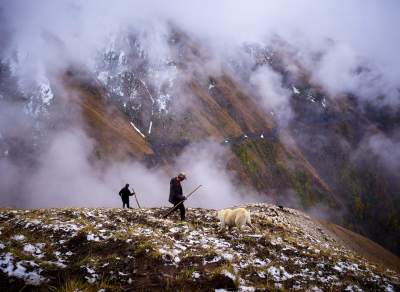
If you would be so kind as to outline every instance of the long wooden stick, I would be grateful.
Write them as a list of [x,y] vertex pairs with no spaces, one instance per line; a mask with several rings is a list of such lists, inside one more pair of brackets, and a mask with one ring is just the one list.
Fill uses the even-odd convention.
[[136,201],[139,208],[140,209],[141,209],[141,205],[140,207],[136,194],[134,196]]
[[139,208],[140,210],[141,208],[138,201],[135,191],[132,189],[133,195],[135,198],[137,204]]
[[[179,207],[179,205],[183,203],[185,200],[183,200],[181,201],[177,204],[175,205],[166,212],[167,213],[163,215],[164,220],[166,218]],[[190,193],[186,196],[186,199],[188,198],[202,186],[203,185],[200,185],[196,188]]]

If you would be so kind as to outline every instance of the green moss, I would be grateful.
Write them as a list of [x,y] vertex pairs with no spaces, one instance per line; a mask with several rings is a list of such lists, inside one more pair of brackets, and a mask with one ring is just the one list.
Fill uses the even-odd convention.
[[343,168],[343,169],[340,176],[340,179],[343,184],[348,186],[350,192],[354,194],[359,194],[363,192],[363,186],[362,182],[357,174],[357,173],[353,167],[350,166],[352,165],[348,165],[344,167]]
[[[292,188],[296,193],[303,208],[306,209],[317,204],[324,206],[336,206],[335,202],[332,200],[331,195],[325,192],[315,183],[311,174],[294,160],[293,162],[294,157],[290,157],[287,152],[282,149],[279,142],[266,139],[247,139],[239,144],[233,146],[233,150],[240,161],[246,173],[251,179],[253,183],[260,190],[273,189],[285,189]],[[289,166],[293,163],[293,167]]]
[[249,149],[250,148],[248,144],[244,143],[245,144],[240,144],[239,147],[235,148],[234,147],[234,151],[237,157],[238,157],[242,164],[249,173],[253,175],[256,175],[258,171],[255,162],[252,160]]
[[293,173],[292,173],[290,177],[291,179],[293,189],[295,190],[299,197],[301,204],[303,208],[307,208],[314,204],[314,199],[312,195],[311,195],[313,191],[312,184],[312,180],[309,174],[302,170],[301,170]]
[[352,136],[352,131],[350,125],[346,122],[341,122],[338,126],[338,131],[340,135],[346,138],[351,139],[353,135]]
[[363,214],[365,209],[365,206],[360,195],[356,195],[353,200],[354,209],[355,213],[355,215],[359,217],[359,218],[363,218]]
[[[244,167],[255,183],[261,180],[265,181],[265,176],[270,176],[272,180],[272,183],[284,181],[287,177],[286,162],[279,158],[278,151],[278,144],[267,140],[251,140],[249,139],[237,146],[234,146],[233,150],[236,155]],[[264,164],[267,168],[263,170],[260,166]],[[264,173],[268,169],[270,173]]]
[[153,242],[147,241],[144,237],[143,240],[138,241],[138,243],[135,248],[135,250],[134,252],[136,257],[140,257],[143,256],[149,259],[155,260],[157,261],[161,260],[162,256],[159,251],[155,250]]
[[289,181],[289,172],[286,159],[279,155],[279,150],[280,144],[266,140],[263,140],[258,143],[258,147],[260,155],[263,160],[266,164],[270,172],[274,188],[275,187],[279,187],[287,185]]

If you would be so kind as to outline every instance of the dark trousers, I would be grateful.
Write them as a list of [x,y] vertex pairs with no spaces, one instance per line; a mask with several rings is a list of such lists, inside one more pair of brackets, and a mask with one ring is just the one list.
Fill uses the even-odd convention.
[[[183,203],[181,204],[176,208],[179,209],[180,213],[181,220],[185,220],[185,208]],[[176,202],[175,204],[174,202],[174,208],[178,203],[180,202]]]
[[130,208],[129,201],[129,197],[126,198],[122,197],[122,199],[123,207],[124,209],[126,204],[127,208]]

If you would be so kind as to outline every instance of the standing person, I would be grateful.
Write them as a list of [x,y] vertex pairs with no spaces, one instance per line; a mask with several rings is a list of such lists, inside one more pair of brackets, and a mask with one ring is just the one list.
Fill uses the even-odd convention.
[[[170,183],[170,187],[169,202],[173,204],[175,206],[182,201],[186,200],[186,198],[183,194],[181,183],[182,181],[186,179],[186,177],[185,173],[181,172],[178,176],[171,179]],[[181,220],[185,220],[185,208],[183,204],[184,203],[180,204],[178,208],[180,212]]]
[[135,194],[134,190],[131,194],[131,191],[129,189],[129,184],[126,184],[125,187],[120,190],[119,194],[122,200],[123,205],[123,209],[124,208],[126,204],[127,208],[131,208],[129,204],[129,197]]

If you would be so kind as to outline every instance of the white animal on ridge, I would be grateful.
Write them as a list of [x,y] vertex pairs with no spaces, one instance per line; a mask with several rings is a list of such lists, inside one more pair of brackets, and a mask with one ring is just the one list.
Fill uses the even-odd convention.
[[217,213],[217,217],[220,221],[220,225],[221,229],[225,229],[225,226],[231,227],[236,226],[241,231],[242,227],[246,225],[250,227],[254,230],[254,228],[251,223],[251,221],[250,212],[243,208],[237,208],[235,209],[227,209],[219,210]]

